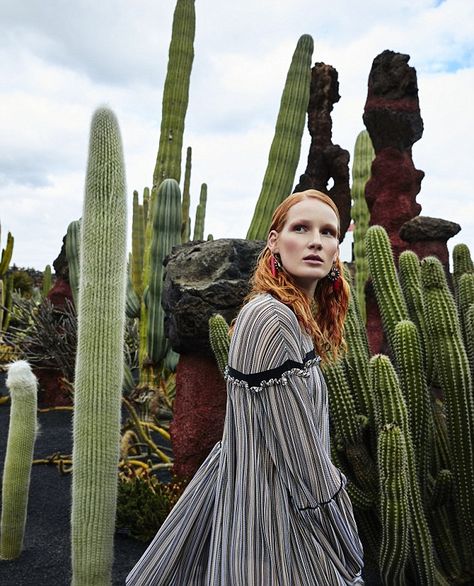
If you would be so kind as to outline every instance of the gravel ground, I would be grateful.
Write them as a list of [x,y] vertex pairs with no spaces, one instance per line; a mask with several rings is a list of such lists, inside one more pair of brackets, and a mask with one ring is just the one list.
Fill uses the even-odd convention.
[[[70,545],[71,475],[61,475],[55,466],[47,465],[35,465],[32,469],[27,518],[23,551],[17,561],[0,561],[0,586],[68,586],[71,580]],[[62,412],[39,413],[40,431],[35,444],[35,458],[44,458],[56,452],[63,454],[70,454],[72,450],[72,411]],[[123,585],[127,574],[142,554],[146,545],[117,532],[115,540],[115,555],[113,570],[113,586]],[[0,468],[2,472],[6,448],[10,409],[8,405],[0,405]]]

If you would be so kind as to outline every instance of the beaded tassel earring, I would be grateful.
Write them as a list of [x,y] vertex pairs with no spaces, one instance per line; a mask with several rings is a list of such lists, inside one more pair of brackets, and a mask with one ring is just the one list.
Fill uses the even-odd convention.
[[336,293],[342,288],[342,280],[340,276],[340,271],[335,262],[332,266],[330,271],[327,276],[328,280],[332,283],[333,292]]
[[269,260],[270,269],[272,274],[273,278],[277,278],[279,270],[280,271],[281,270],[282,266],[277,257],[272,253],[271,254]]

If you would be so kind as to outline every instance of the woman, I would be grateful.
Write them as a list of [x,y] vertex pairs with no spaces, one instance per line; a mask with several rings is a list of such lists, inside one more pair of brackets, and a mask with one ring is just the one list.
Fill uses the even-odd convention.
[[260,256],[254,276],[252,290],[236,320],[232,335],[226,376],[228,400],[222,441],[215,446],[192,480],[145,553],[127,578],[127,585],[226,586],[329,586],[361,584],[362,550],[345,486],[346,478],[330,461],[327,392],[318,362],[338,355],[343,345],[342,326],[348,305],[349,287],[343,278],[339,256],[339,214],[331,198],[317,191],[309,190],[288,197],[275,211],[265,248]]

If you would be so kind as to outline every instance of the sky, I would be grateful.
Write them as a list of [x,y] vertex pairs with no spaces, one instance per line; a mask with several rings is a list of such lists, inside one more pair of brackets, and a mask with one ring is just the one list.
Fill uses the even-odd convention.
[[[474,190],[472,181],[474,146],[474,4],[471,0],[331,0],[241,0],[231,3],[220,0],[196,0],[196,24],[195,51],[184,140],[183,163],[187,145],[193,148],[191,184],[191,217],[193,222],[201,183],[209,185],[205,230],[216,238],[245,238],[261,188],[286,75],[298,39],[303,33],[312,35],[315,47],[312,62],[325,62],[338,70],[340,100],[333,109],[333,142],[353,153],[356,136],[363,129],[362,114],[367,95],[367,80],[374,57],[386,49],[411,55],[409,63],[417,72],[421,113],[424,123],[424,135],[413,147],[414,165],[426,173],[417,200],[422,205],[422,215],[443,218],[461,224],[462,231],[448,242],[449,249],[459,242],[467,243],[474,255]],[[46,0],[0,0],[0,198],[1,246],[5,246],[7,230],[15,236],[13,264],[42,270],[57,257],[69,222],[81,217],[90,123],[95,108],[105,104],[113,109],[119,120],[124,147],[130,215],[133,191],[151,185],[159,138],[162,96],[175,0]],[[306,165],[310,134],[305,130],[296,182]],[[342,259],[350,260],[350,243],[342,245]]]

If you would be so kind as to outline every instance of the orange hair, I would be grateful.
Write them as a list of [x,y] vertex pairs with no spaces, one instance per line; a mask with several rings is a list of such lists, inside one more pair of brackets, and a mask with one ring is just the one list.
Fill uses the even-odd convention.
[[[344,277],[343,266],[338,256],[335,265],[339,268],[342,286],[338,292],[333,291],[332,283],[326,278],[321,279],[317,284],[313,300],[309,299],[307,295],[298,287],[290,274],[283,269],[278,272],[277,277],[272,277],[269,261],[272,251],[266,246],[259,256],[252,280],[252,289],[245,299],[245,303],[260,293],[269,293],[293,310],[303,330],[309,333],[313,340],[317,354],[325,361],[338,358],[346,348],[343,332],[343,326],[349,303],[350,287]],[[328,195],[313,189],[289,195],[278,207],[274,212],[268,233],[273,230],[279,233],[283,229],[290,208],[304,199],[316,199],[330,206],[335,213],[338,220],[338,239],[340,234],[340,216],[337,207]]]

